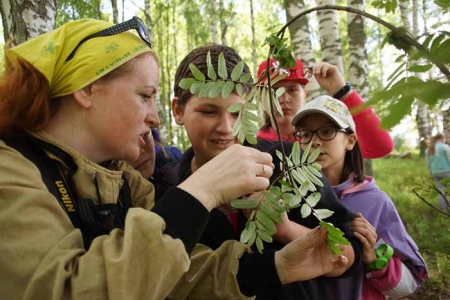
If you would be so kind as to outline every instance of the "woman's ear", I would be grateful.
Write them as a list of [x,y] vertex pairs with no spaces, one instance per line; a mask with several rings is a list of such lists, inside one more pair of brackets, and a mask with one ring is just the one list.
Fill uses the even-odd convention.
[[183,118],[183,110],[180,106],[178,97],[174,97],[171,103],[172,113],[176,123],[179,125],[184,125]]
[[80,90],[73,93],[73,96],[75,100],[78,104],[84,108],[89,108],[92,106],[93,100],[93,89],[92,84],[89,84],[89,85]]
[[356,134],[353,133],[348,135],[348,142],[346,148],[347,151],[351,151],[354,147],[357,141],[357,137]]

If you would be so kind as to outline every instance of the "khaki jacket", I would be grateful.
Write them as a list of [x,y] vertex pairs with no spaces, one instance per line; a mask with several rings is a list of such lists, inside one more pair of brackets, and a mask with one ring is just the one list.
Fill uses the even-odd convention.
[[182,242],[164,233],[165,223],[160,216],[148,210],[153,207],[154,188],[151,184],[125,163],[120,163],[108,169],[91,162],[79,153],[42,133],[34,135],[63,149],[73,157],[78,169],[74,176],[74,184],[80,198],[88,198],[98,201],[92,179],[95,171],[98,180],[103,203],[116,202],[123,172],[131,188],[133,207],[128,212],[124,231],[115,228],[110,234],[94,239],[88,251],[84,249],[81,231],[75,228],[55,197],[48,191],[36,166],[14,149],[0,141],[0,294],[2,298],[11,300],[26,299],[34,300],[89,299],[146,299],[247,299],[240,293],[236,278],[238,267],[238,259],[248,248],[231,240],[214,252],[203,245],[197,245],[189,258]]

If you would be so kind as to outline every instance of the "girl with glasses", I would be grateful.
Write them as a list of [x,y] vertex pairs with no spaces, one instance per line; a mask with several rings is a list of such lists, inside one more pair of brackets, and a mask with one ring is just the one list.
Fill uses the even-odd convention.
[[[277,82],[273,87],[275,90],[284,86],[285,92],[278,99],[283,113],[283,117],[277,113],[276,118],[280,128],[282,139],[288,141],[295,142],[294,129],[291,123],[298,110],[306,103],[306,98],[308,90],[307,85],[309,81],[305,73],[308,73],[313,76],[322,89],[335,98],[342,101],[349,109],[355,108],[365,103],[359,95],[344,78],[339,71],[337,67],[326,62],[322,62],[305,67],[300,59],[296,57],[296,65],[286,70],[279,68],[278,63],[272,58],[269,62],[269,66],[265,60],[260,65],[258,71],[258,79],[265,78],[265,73],[268,67],[270,75],[276,73],[281,74],[285,73],[289,75]],[[355,113],[353,117],[358,133],[361,150],[364,158],[369,159],[382,157],[387,155],[394,149],[394,144],[389,132],[380,128],[380,119],[371,108],[367,108]],[[258,138],[269,140],[278,140],[275,124],[272,124],[269,116],[265,112],[263,116],[264,122],[258,134]]]
[[355,122],[346,106],[340,101],[328,96],[319,96],[302,106],[292,121],[297,136],[301,138],[301,148],[306,148],[308,143],[312,143],[311,150],[320,149],[320,154],[316,160],[322,167],[323,172],[333,187],[336,194],[347,208],[357,214],[357,218],[352,222],[352,229],[363,246],[363,266],[352,276],[339,280],[339,284],[333,284],[328,287],[335,295],[334,299],[368,299],[373,300],[384,299],[388,296],[394,298],[404,298],[414,293],[428,276],[426,265],[413,239],[408,235],[394,204],[388,196],[377,187],[374,179],[364,173],[363,157],[356,132]]

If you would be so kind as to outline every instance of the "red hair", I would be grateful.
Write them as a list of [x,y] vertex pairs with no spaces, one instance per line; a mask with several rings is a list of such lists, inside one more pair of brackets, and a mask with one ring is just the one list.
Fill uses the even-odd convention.
[[0,80],[0,136],[5,136],[18,129],[25,130],[38,131],[44,128],[50,120],[51,114],[50,102],[48,98],[49,94],[49,84],[45,76],[25,60],[19,58],[13,61],[8,58],[5,51],[5,72]]

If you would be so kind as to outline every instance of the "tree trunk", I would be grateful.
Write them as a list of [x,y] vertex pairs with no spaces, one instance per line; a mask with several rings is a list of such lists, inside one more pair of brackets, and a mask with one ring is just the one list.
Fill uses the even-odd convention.
[[[420,145],[420,157],[424,157],[427,145],[426,141],[430,139],[432,135],[432,127],[429,114],[429,111],[426,104],[416,100],[417,106],[417,111],[416,120],[418,129]],[[418,20],[420,7],[418,0],[412,0],[412,30],[413,36],[417,37],[419,34],[419,24]],[[415,73],[415,76],[422,79],[423,77],[421,73]]]
[[[330,63],[334,65],[344,74],[344,66],[342,56],[341,44],[339,32],[339,26],[338,21],[337,12],[333,10],[323,10],[317,12],[318,20],[319,24],[320,42],[322,53],[322,57],[323,61]],[[328,5],[336,5],[336,0],[317,0],[317,6]]]
[[145,0],[144,3],[144,7],[145,23],[149,32],[149,38],[152,43],[154,41],[153,34],[153,23],[151,15],[151,11],[150,0]]
[[252,64],[253,62],[252,75],[253,73],[256,78],[257,74],[258,62],[257,57],[256,40],[255,21],[253,4],[253,0],[250,0],[250,14],[251,22],[252,42]]
[[[363,99],[367,99],[369,92],[368,69],[368,58],[365,46],[366,42],[366,37],[364,19],[359,15],[348,13],[347,16],[347,26],[349,50],[349,81],[356,89]],[[354,8],[361,10],[364,10],[363,0],[348,0],[348,6]],[[365,173],[371,176],[373,175],[372,162],[369,158],[365,162]]]
[[[355,88],[362,97],[363,99],[367,99],[369,92],[368,69],[368,58],[365,46],[366,42],[366,36],[364,23],[364,19],[359,15],[348,13],[347,18],[348,41],[349,47],[349,81]],[[364,9],[362,0],[349,0],[347,6],[361,10]]]
[[411,0],[400,0],[398,4],[400,9],[401,15],[401,19],[403,26],[404,27],[410,31],[411,29],[410,14],[411,16]]
[[211,31],[212,39],[213,43],[218,43],[218,25],[217,18],[218,14],[217,9],[217,1],[215,0],[211,0]]
[[119,17],[117,4],[117,0],[111,0],[112,11],[113,15],[113,22],[116,24],[120,23],[119,22]]
[[14,46],[24,42],[29,39],[37,36],[49,31],[53,30],[55,24],[55,20],[57,5],[56,0],[26,0],[22,1],[12,0],[0,0],[0,8],[4,32],[5,41],[11,41],[11,45]]
[[[308,16],[304,16],[293,23],[288,27],[290,34],[295,56],[302,60],[305,66],[315,62],[315,59],[311,42],[309,26],[308,25]],[[286,17],[288,22],[305,9],[305,5],[303,0],[284,0],[284,6],[286,13]],[[314,77],[310,78],[307,86],[308,90],[307,101],[321,94],[320,87]]]
[[450,108],[447,109],[442,111],[443,129],[443,134],[445,137],[447,145],[448,144],[450,144]]

